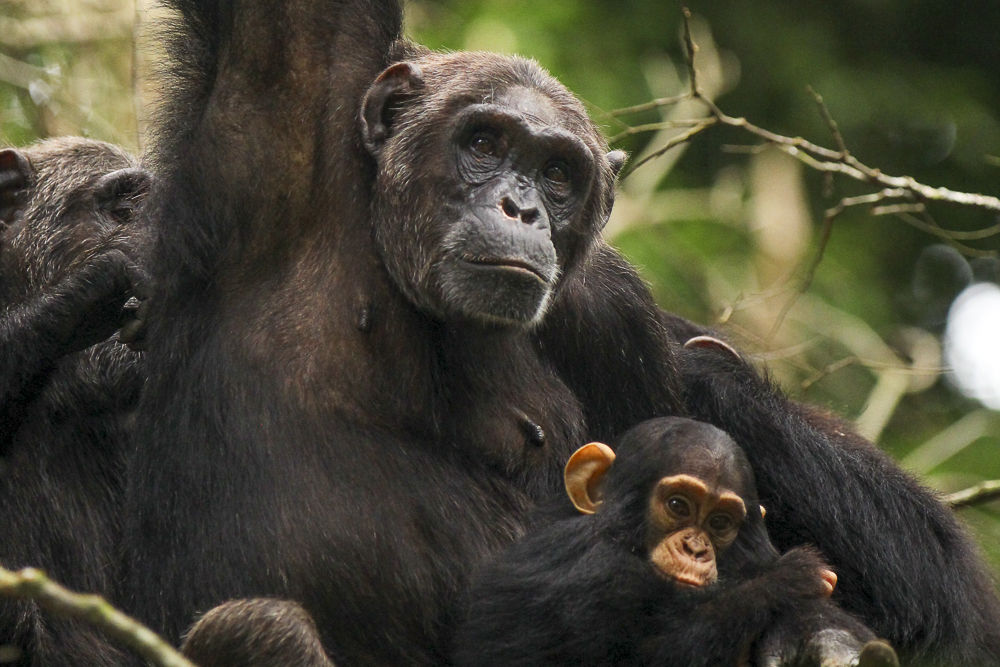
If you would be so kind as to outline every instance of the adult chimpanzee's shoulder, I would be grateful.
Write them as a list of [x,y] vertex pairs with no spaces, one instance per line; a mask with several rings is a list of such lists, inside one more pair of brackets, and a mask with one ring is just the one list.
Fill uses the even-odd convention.
[[641,421],[656,416],[684,413],[675,355],[676,346],[660,322],[660,312],[638,273],[619,253],[599,240],[585,265],[569,278],[537,332],[542,348],[584,404],[591,437],[608,439]]

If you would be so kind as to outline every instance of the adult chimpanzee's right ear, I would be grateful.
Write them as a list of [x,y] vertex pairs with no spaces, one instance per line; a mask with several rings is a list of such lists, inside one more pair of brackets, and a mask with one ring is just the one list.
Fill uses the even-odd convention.
[[566,490],[574,506],[583,514],[593,514],[602,500],[599,483],[615,459],[614,451],[604,443],[594,442],[583,446],[572,455],[566,465],[564,472],[564,477]]
[[363,139],[366,147],[373,155],[377,155],[385,141],[389,136],[400,99],[414,92],[423,86],[421,69],[415,63],[401,62],[391,66],[381,73],[369,89],[364,98],[361,117]]
[[606,156],[611,167],[613,174],[617,177],[627,160],[628,156],[626,152],[621,150],[614,150],[607,153]]
[[121,223],[129,222],[132,218],[139,201],[148,193],[152,180],[150,173],[142,169],[136,168],[123,168],[102,176],[96,184],[94,192],[95,199],[100,209],[109,213]]
[[2,149],[0,153],[0,224],[9,224],[15,216],[19,208],[23,203],[21,195],[23,190],[30,185],[31,166],[27,159],[18,151],[14,149]]

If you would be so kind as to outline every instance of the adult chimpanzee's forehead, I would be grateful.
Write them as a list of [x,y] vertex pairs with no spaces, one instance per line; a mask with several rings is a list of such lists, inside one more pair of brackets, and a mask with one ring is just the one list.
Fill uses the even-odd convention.
[[558,125],[561,115],[550,97],[541,91],[524,85],[516,85],[508,88],[495,97],[494,102],[520,114],[532,124],[543,125]]

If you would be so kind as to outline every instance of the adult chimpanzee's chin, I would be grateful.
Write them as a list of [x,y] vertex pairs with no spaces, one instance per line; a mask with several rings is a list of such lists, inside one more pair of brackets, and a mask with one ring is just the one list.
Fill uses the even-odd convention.
[[[512,258],[476,258],[451,260],[441,268],[440,285],[447,313],[481,322],[517,327],[530,327],[540,322],[547,308],[555,281],[555,271],[527,265],[523,260]],[[543,270],[553,276],[549,278],[543,277]]]

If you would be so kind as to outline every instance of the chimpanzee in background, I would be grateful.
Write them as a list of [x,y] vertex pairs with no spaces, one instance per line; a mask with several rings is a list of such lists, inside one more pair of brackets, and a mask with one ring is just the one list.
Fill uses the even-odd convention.
[[628,665],[689,667],[746,664],[753,644],[771,627],[792,624],[816,633],[836,631],[838,640],[806,646],[799,654],[821,664],[898,665],[892,648],[826,600],[836,580],[813,550],[802,546],[779,556],[768,538],[748,462],[736,444],[721,431],[709,425],[681,418],[658,418],[638,425],[619,438],[614,451],[602,443],[590,443],[573,454],[565,470],[566,488],[575,509],[563,501],[558,517],[511,547],[475,577],[469,595],[468,616],[458,631],[453,664],[463,667],[486,665],[552,666],[559,665]]
[[126,583],[133,613],[176,640],[198,612],[237,597],[270,596],[299,600],[314,618],[332,660],[353,665],[436,665],[446,660],[460,595],[472,568],[523,533],[533,504],[560,492],[563,465],[574,450],[590,440],[605,440],[650,417],[690,413],[722,427],[746,448],[780,549],[815,543],[840,574],[839,601],[905,653],[983,662],[1000,660],[1000,612],[989,580],[953,516],[873,448],[815,413],[790,403],[743,364],[713,350],[677,350],[698,328],[660,314],[639,275],[599,236],[612,204],[614,177],[624,157],[608,147],[578,101],[532,61],[481,53],[435,54],[401,40],[401,12],[396,0],[169,0],[179,20],[167,33],[171,72],[151,151],[159,174],[147,208],[154,242],[149,259],[156,299],[147,334],[149,374],[130,463],[125,522]]
[[335,667],[324,651],[313,619],[299,604],[291,601],[262,598],[230,601],[212,609],[201,617],[186,634],[182,647],[182,653],[199,667]]
[[[111,593],[118,556],[118,522],[129,430],[143,382],[140,357],[110,337],[122,323],[122,307],[130,292],[125,231],[138,200],[148,188],[148,177],[123,150],[104,143],[74,138],[47,140],[24,149],[0,149],[0,562],[7,568],[38,566],[72,589]],[[88,627],[49,616],[32,603],[0,598],[0,644],[22,654],[16,665],[109,665],[117,653]]]

